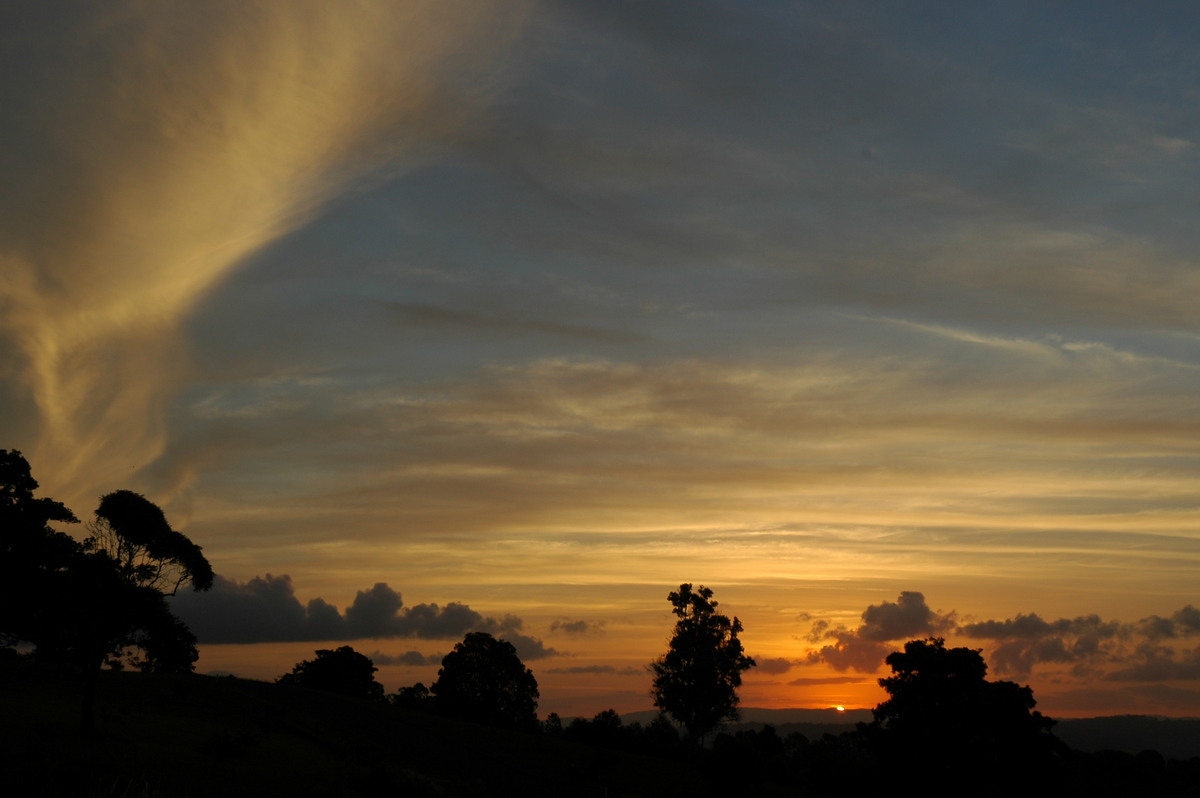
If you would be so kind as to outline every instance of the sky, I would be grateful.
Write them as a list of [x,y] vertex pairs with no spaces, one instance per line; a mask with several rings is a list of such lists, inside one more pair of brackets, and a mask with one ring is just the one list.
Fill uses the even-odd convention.
[[666,594],[685,582],[710,586],[756,662],[740,693],[745,707],[873,707],[887,653],[930,634],[983,651],[991,676],[1031,685],[1043,713],[1059,717],[1136,713],[1200,717],[1200,57],[1200,9],[1189,3],[589,1],[18,2],[0,6],[0,447],[22,450],[46,494],[88,518],[102,494],[121,488],[144,493],[207,555],[219,577],[212,592],[180,594],[172,604],[201,640],[198,670],[272,680],[318,649],[348,644],[373,657],[386,689],[435,680],[439,661],[467,631],[489,631],[511,641],[539,681],[543,716],[650,709],[648,663],[664,651],[673,620]]

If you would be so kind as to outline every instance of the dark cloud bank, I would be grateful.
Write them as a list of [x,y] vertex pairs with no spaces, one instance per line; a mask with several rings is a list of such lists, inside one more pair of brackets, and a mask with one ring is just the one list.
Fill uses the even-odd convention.
[[[343,613],[320,597],[303,604],[296,596],[290,576],[269,574],[241,583],[218,575],[209,593],[183,592],[172,600],[173,609],[204,644],[246,644],[270,642],[315,642],[366,639],[410,638],[446,640],[456,639],[472,631],[487,631],[512,643],[523,659],[536,659],[559,654],[538,640],[520,633],[524,622],[516,616],[485,617],[465,604],[452,601],[444,606],[428,602],[405,608],[400,594],[382,582],[359,592]],[[434,660],[413,650],[399,656],[377,653],[376,664],[425,665]]]
[[[989,643],[986,654],[989,665],[998,673],[1027,676],[1038,663],[1066,664],[1079,674],[1104,668],[1106,680],[1127,682],[1200,679],[1200,648],[1172,647],[1200,635],[1200,611],[1189,604],[1168,617],[1153,615],[1132,623],[1104,620],[1095,614],[1047,621],[1035,613],[1019,614],[1010,619],[959,623],[954,612],[933,611],[921,592],[905,591],[894,601],[867,606],[858,628],[832,627],[824,620],[814,622],[806,639],[810,643],[830,642],[813,652],[802,664],[826,663],[841,672],[876,673],[883,665],[885,656],[907,640],[935,636],[958,636]],[[783,660],[774,663],[774,673],[786,671]]]

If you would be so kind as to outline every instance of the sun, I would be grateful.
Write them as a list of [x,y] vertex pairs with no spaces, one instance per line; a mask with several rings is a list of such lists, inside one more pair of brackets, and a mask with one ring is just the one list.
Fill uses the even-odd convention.
[[840,705],[838,705],[834,707],[836,711],[840,712],[844,712],[845,710],[844,706]]

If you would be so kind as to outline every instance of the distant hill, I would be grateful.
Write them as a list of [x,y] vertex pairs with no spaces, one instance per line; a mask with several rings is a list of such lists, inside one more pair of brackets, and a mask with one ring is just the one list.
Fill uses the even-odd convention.
[[704,785],[694,770],[675,762],[586,747],[548,736],[520,734],[305,689],[227,677],[177,676],[107,671],[101,674],[94,737],[80,736],[78,686],[74,680],[37,671],[0,666],[0,771],[5,794],[23,796],[104,796],[110,798],[208,798],[338,796],[345,798],[403,795],[407,798],[491,798],[495,796],[667,796],[704,794]]
[[1082,751],[1117,750],[1135,754],[1144,750],[1156,750],[1168,759],[1187,759],[1200,756],[1200,718],[1168,718],[1149,716],[1126,715],[1083,719],[1060,719],[1052,731],[1071,748]]
[[[1127,715],[1082,719],[1058,719],[1053,729],[1055,735],[1073,749],[1086,752],[1113,750],[1136,754],[1144,750],[1156,750],[1168,759],[1187,759],[1200,756],[1200,719]],[[748,707],[741,709],[742,721],[724,726],[725,731],[734,732],[743,728],[759,729],[764,725],[771,724],[782,738],[796,731],[811,739],[818,739],[825,734],[839,734],[853,729],[858,722],[869,722],[873,719],[871,710],[862,709],[839,712],[833,709],[769,709]],[[642,711],[621,716],[626,723],[637,721],[646,724],[658,715],[656,711]]]
[[[872,720],[872,710],[863,709],[839,711],[835,709],[817,709],[799,708],[773,709],[746,707],[740,709],[741,718],[738,724],[752,724],[760,726],[766,724],[777,726],[785,724],[801,723],[852,727],[859,722],[868,722]],[[659,714],[656,709],[625,714],[621,716],[625,723],[639,722],[644,725],[650,722]]]
[[[772,725],[781,738],[797,732],[812,740],[819,739],[826,734],[837,735],[854,729],[858,722],[870,722],[873,718],[871,710],[855,709],[840,711],[833,709],[812,709],[802,708],[772,709],[747,707],[741,709],[741,721],[725,724],[722,730],[731,733],[744,729],[758,730],[767,725]],[[623,723],[641,722],[644,726],[657,717],[659,712],[653,710],[630,713],[622,716]]]

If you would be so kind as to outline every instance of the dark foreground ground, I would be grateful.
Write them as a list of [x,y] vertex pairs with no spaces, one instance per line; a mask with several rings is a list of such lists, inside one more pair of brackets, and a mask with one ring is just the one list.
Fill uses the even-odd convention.
[[546,736],[513,733],[302,689],[226,677],[180,676],[108,672],[102,673],[95,735],[80,735],[78,689],[71,678],[6,668],[0,672],[0,790],[14,796],[194,797],[225,796],[449,796],[467,798],[490,796],[697,796],[707,792],[698,776],[684,764],[576,745]]

